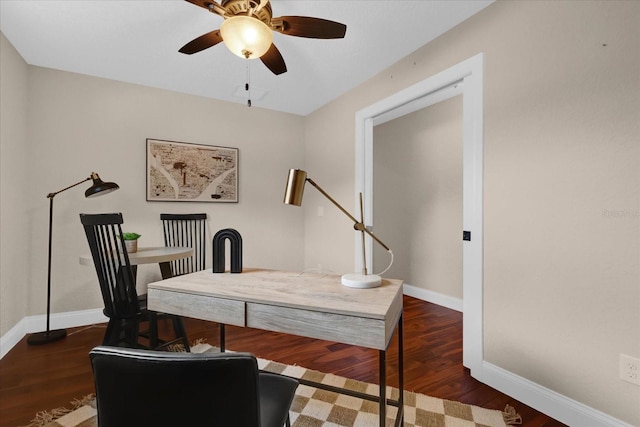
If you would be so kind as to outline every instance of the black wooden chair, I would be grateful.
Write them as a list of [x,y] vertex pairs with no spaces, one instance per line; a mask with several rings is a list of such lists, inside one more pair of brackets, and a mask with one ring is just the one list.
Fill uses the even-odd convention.
[[172,275],[176,276],[191,273],[205,269],[206,249],[206,227],[207,213],[187,214],[168,214],[164,213],[159,216],[163,224],[164,238],[165,246],[170,247],[183,246],[193,248],[193,255],[187,258],[176,260],[171,262]]
[[[79,214],[84,227],[98,279],[104,304],[104,313],[109,319],[102,345],[116,346],[160,348],[181,342],[187,352],[190,348],[181,316],[158,313],[147,309],[146,298],[138,298],[134,277],[122,235],[123,218],[121,213],[110,213],[108,214]],[[172,340],[159,340],[157,323],[160,318],[168,318],[172,320],[176,338]],[[149,346],[144,346],[140,341],[140,326],[142,322],[149,322],[149,331],[143,336],[149,339]]]
[[[206,231],[207,213],[185,214],[172,214],[162,213],[160,216],[163,226],[164,238],[165,246],[170,247],[180,246],[185,247],[191,247],[193,250],[193,254],[190,258],[186,258],[170,262],[172,276],[176,276],[200,271],[205,269],[206,251]],[[219,323],[219,331],[222,343],[224,343],[226,333],[224,324]]]
[[100,427],[145,426],[223,426],[246,427],[276,427],[289,426],[289,411],[298,383],[296,379],[258,371],[256,357],[247,353],[173,353],[99,346],[90,351],[96,394],[98,423]]

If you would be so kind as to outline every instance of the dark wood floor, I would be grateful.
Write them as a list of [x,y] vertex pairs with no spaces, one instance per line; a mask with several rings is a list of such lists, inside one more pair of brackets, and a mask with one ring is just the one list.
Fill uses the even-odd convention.
[[[404,297],[405,389],[445,399],[455,400],[488,408],[503,410],[506,404],[513,406],[522,417],[524,426],[562,426],[564,425],[473,379],[462,365],[462,314],[451,310],[410,297]],[[28,424],[36,412],[69,405],[71,400],[82,397],[94,391],[88,352],[101,341],[105,325],[94,325],[89,327],[69,329],[69,335],[64,340],[40,346],[28,346],[24,337],[0,362],[0,426],[14,427]],[[238,351],[249,351],[260,357],[289,364],[295,364],[364,381],[377,383],[378,351],[353,346],[252,329],[227,326],[226,336],[227,348]],[[218,326],[212,323],[185,318],[187,330],[191,339],[202,338],[214,346],[218,341]],[[397,385],[397,337],[393,337],[388,356],[389,385]]]

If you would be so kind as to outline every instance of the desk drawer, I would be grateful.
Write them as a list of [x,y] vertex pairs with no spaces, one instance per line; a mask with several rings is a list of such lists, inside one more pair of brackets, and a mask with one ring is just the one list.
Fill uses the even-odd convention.
[[328,313],[252,303],[247,303],[247,322],[246,326],[266,330],[287,333],[313,338],[378,349],[386,349],[388,340],[385,336],[385,324],[383,320]]
[[245,303],[242,301],[178,292],[169,291],[157,289],[148,289],[148,305],[149,309],[160,312],[179,315],[231,325],[245,327]]

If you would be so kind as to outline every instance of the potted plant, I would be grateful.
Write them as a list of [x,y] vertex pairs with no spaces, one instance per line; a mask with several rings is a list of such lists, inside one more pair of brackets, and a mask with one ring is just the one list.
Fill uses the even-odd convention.
[[124,232],[122,235],[123,241],[124,239],[126,250],[127,248],[127,253],[133,253],[137,252],[137,241],[141,236],[140,234],[133,232]]

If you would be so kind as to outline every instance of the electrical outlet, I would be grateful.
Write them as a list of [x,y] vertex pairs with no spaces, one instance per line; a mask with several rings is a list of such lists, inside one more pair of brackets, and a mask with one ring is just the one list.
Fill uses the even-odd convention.
[[622,380],[629,382],[633,384],[640,385],[640,359],[634,358],[630,356],[624,354],[620,354],[619,375]]

